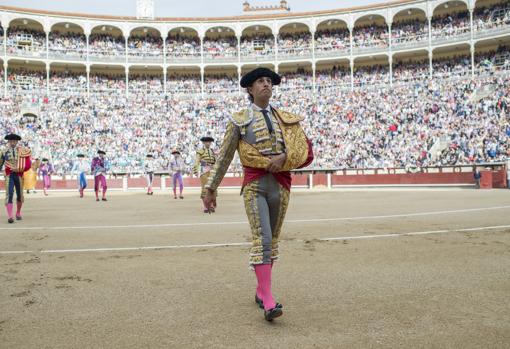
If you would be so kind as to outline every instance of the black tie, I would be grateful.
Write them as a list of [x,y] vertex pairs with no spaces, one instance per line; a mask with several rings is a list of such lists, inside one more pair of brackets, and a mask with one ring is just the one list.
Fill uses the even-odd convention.
[[273,127],[267,110],[263,109],[261,111],[264,116],[265,121],[269,131],[269,133],[273,133]]

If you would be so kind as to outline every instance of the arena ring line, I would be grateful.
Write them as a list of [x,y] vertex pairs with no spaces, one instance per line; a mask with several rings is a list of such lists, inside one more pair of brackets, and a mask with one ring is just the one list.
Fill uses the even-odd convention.
[[[0,231],[9,231],[13,230],[24,231],[32,231],[71,230],[78,229],[76,230],[113,229],[133,229],[154,228],[177,227],[209,226],[218,225],[248,225],[247,221],[226,221],[222,222],[176,223],[147,224],[135,225],[102,225],[80,226],[29,227],[0,227]],[[300,223],[318,223],[323,222],[346,221],[385,219],[439,215],[461,213],[509,209],[510,205],[496,206],[481,208],[477,208],[453,210],[431,211],[399,214],[387,215],[360,216],[350,217],[342,217],[307,219],[290,219],[285,221],[285,224]]]
[[[101,252],[117,252],[150,250],[155,251],[159,250],[182,249],[207,248],[227,247],[248,246],[252,244],[245,242],[225,242],[227,243],[204,244],[153,246],[125,247],[91,248],[87,249],[61,249],[33,251],[0,251],[0,255],[29,254],[34,253],[49,254],[72,253]],[[373,239],[393,237],[405,237],[436,234],[458,233],[467,232],[476,232],[490,230],[497,230],[510,228],[510,225],[502,225],[498,226],[492,226],[452,229],[448,230],[423,231],[415,232],[396,233],[386,234],[362,235],[324,238],[316,239],[320,241],[328,242],[342,240]],[[306,242],[306,240],[291,240],[294,242]],[[287,241],[282,239],[281,244]]]
[[[226,242],[222,243],[191,244],[146,246],[120,247],[88,248],[66,249],[24,250],[0,251],[0,255],[8,255],[38,253],[45,254],[99,252],[117,252],[130,251],[183,249],[206,248],[231,247],[246,247],[251,244],[247,242]],[[374,239],[394,237],[404,237],[437,234],[457,233],[468,232],[477,232],[491,230],[497,230],[510,228],[510,225],[498,225],[496,226],[482,226],[465,228],[434,230],[405,232],[397,233],[387,233],[367,235],[339,236],[334,237],[318,238],[317,241],[340,241],[368,239]],[[422,212],[403,214],[366,216],[313,219],[290,220],[285,223],[323,222],[357,220],[388,219],[397,218],[462,213],[480,212],[484,211],[495,210],[509,209],[510,205],[506,206],[496,206],[481,208]],[[108,226],[33,227],[19,228],[0,228],[2,230],[64,230],[71,229],[130,228],[174,227],[183,226],[193,226],[224,225],[228,224],[233,225],[247,224],[247,222],[238,221],[235,222],[182,223],[143,225]],[[294,239],[293,242],[299,242],[303,243],[308,240]],[[283,240],[283,244],[290,241]]]

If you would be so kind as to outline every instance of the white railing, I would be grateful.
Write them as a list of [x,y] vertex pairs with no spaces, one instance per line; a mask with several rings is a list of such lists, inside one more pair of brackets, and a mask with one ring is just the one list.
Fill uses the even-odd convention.
[[214,87],[210,87],[206,85],[204,88],[204,92],[207,94],[212,95],[218,95],[231,94],[238,93],[240,89],[236,86],[224,87],[218,87],[220,88]]
[[419,72],[421,73],[410,74],[412,73],[406,74],[403,76],[396,76],[393,78],[393,82],[394,86],[404,85],[406,84],[424,81],[428,80],[430,76],[429,72]]
[[441,78],[448,78],[453,76],[458,77],[463,77],[467,76],[471,74],[471,68],[469,67],[454,67],[452,70],[448,71],[440,71],[434,70],[433,73],[434,77]]
[[364,45],[354,44],[353,42],[353,53],[356,54],[361,54],[385,52],[388,50],[388,42],[380,41],[376,42],[374,42],[368,45]]
[[226,54],[224,52],[218,51],[209,51],[205,52],[204,50],[204,60],[207,62],[213,63],[218,62],[237,62],[238,60],[237,51]]
[[428,40],[428,34],[429,33],[426,32],[418,34],[407,33],[404,35],[397,37],[392,37],[392,46],[405,46],[423,42]]
[[15,43],[8,43],[7,48],[7,54],[14,56],[31,57],[35,57],[37,58],[46,56],[46,50],[45,46],[42,46],[38,44],[30,45],[19,45]]
[[330,91],[346,91],[351,89],[351,85],[350,81],[342,81],[344,82],[318,83],[317,83],[316,87],[318,93]]
[[79,60],[86,59],[87,54],[86,49],[86,48],[79,49],[59,48],[51,48],[51,46],[48,53],[49,57],[49,58],[54,59],[74,60],[78,58]]
[[152,63],[162,63],[163,61],[163,55],[161,50],[149,50],[145,51],[137,50],[138,51],[134,51],[128,52],[128,62],[132,62],[143,63],[147,62]]
[[[439,83],[443,81],[462,81],[468,79],[471,75],[471,69],[458,67],[450,71],[434,71],[432,80],[430,80],[428,73],[424,72],[393,79],[393,87],[412,86],[416,84],[427,84],[432,81]],[[172,86],[170,81],[167,86],[167,91],[164,95],[162,87],[144,87],[140,88],[130,85],[129,91],[143,93],[148,90],[152,95],[169,96],[179,96],[184,99],[195,98],[201,94],[200,82],[197,82],[197,87],[184,87]],[[15,84],[9,80],[8,88],[11,94],[17,95],[21,94],[46,95],[46,82],[36,81],[32,83],[21,83]],[[355,91],[359,89],[369,90],[390,88],[388,76],[382,76],[365,81],[361,81],[354,76],[353,86]],[[477,79],[492,76],[507,76],[510,72],[510,61],[499,65],[493,65],[489,67],[481,66],[475,70]],[[315,93],[351,90],[351,85],[349,80],[331,82],[323,81],[317,81]],[[230,94],[238,94],[240,89],[237,85],[217,87],[206,84],[204,91],[207,95],[221,97]],[[101,86],[96,83],[90,85],[90,93],[110,93],[125,94],[126,90],[124,84],[117,86]],[[301,83],[291,83],[277,87],[275,94],[297,89],[313,91],[313,84],[309,81]],[[49,85],[50,92],[69,93],[75,94],[86,90],[85,85],[60,87],[51,81]]]
[[315,56],[317,57],[321,57],[335,55],[345,55],[350,53],[350,47],[348,43],[346,44],[348,45],[335,45],[337,46],[326,45],[316,46],[315,51]]
[[263,50],[241,50],[241,61],[268,61],[273,60],[275,59],[275,55],[274,50],[270,49],[265,49]]
[[[148,50],[141,52],[128,49],[128,58],[125,49],[115,48],[90,48],[89,50],[89,60],[93,62],[125,62],[142,63],[147,62],[160,64],[164,62],[162,50]],[[46,46],[35,40],[29,41],[31,35],[27,34],[27,38],[20,41],[16,37],[8,38],[7,47],[7,54],[11,56],[19,56],[29,58],[46,58]],[[477,22],[474,27],[474,38],[479,39],[510,33],[510,10],[499,10],[497,19],[481,23]],[[470,28],[468,24],[460,27],[449,27],[433,30],[432,37],[432,45],[438,45],[461,41],[470,41]],[[392,44],[394,50],[409,49],[428,45],[428,33],[421,33],[415,35],[411,34],[400,37],[393,37]],[[311,59],[312,55],[311,42],[308,46],[292,47],[278,47],[278,60]],[[50,59],[61,60],[86,60],[86,48],[78,49],[50,47],[48,54]],[[387,52],[388,48],[388,39],[384,37],[370,42],[353,43],[353,54],[361,54]],[[344,45],[335,46],[324,44],[317,44],[315,51],[315,57],[321,58],[328,57],[341,57],[350,55],[349,43],[345,41]],[[227,54],[223,51],[208,51],[204,48],[204,60],[208,63],[229,63],[238,62],[237,49]],[[170,64],[183,64],[190,63],[195,64],[201,62],[201,54],[197,52],[179,54],[175,52],[166,54],[166,61]],[[274,61],[276,55],[270,47],[269,51],[259,55],[256,51],[241,53],[241,62]]]
[[125,62],[126,60],[125,51],[115,50],[102,50],[94,49],[89,51],[89,60],[93,61],[114,62]]
[[201,56],[200,52],[190,53],[182,53],[178,54],[174,53],[168,53],[168,51],[166,57],[167,63],[200,63],[201,61]]
[[376,89],[382,87],[389,87],[389,78],[388,76],[384,76],[379,78],[365,81],[354,80],[353,83],[354,88],[361,88],[371,90]]
[[287,47],[285,48],[279,48],[278,51],[278,57],[290,59],[309,58],[313,57],[312,56],[312,51],[311,46],[304,46],[306,47],[292,48]]
[[457,39],[463,39],[467,35],[469,38],[470,28],[469,23],[467,23],[463,26],[457,27],[449,26],[451,27],[446,27],[439,29],[433,29],[432,34],[432,40],[441,41],[453,37]]

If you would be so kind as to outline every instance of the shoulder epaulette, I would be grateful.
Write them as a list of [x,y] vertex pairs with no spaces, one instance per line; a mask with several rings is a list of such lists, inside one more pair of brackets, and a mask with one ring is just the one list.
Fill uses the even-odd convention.
[[230,117],[231,122],[237,126],[240,127],[246,126],[252,122],[253,118],[254,117],[250,117],[250,114],[249,114],[247,109],[240,111],[232,114]]
[[18,155],[21,157],[29,157],[31,154],[31,149],[27,147],[20,147],[18,150]]
[[304,120],[304,117],[285,111],[281,110],[279,110],[273,109],[275,110],[277,115],[280,117],[281,121],[287,124],[294,124],[300,122]]

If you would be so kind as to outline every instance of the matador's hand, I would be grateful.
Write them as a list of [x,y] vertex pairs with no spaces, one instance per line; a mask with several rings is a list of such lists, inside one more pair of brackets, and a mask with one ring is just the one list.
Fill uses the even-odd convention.
[[211,189],[207,189],[205,198],[204,199],[204,204],[206,209],[209,210],[209,213],[215,212],[214,211],[217,206],[216,199],[216,191],[215,191]]
[[267,171],[272,173],[276,173],[280,171],[285,163],[287,157],[285,153],[277,155],[271,157],[269,165],[266,168]]

